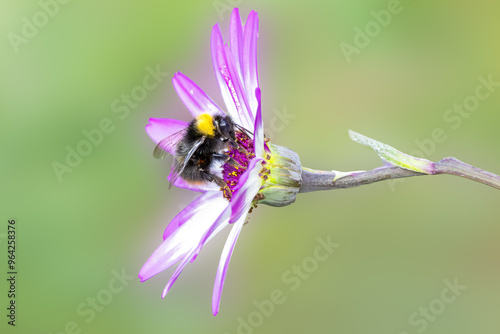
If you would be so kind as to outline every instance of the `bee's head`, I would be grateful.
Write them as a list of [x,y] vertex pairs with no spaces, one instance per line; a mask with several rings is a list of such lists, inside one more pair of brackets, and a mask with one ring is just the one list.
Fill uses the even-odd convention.
[[221,137],[222,139],[227,140],[232,139],[233,141],[237,138],[235,136],[234,123],[230,116],[225,115],[223,116],[214,116],[214,123],[216,130]]

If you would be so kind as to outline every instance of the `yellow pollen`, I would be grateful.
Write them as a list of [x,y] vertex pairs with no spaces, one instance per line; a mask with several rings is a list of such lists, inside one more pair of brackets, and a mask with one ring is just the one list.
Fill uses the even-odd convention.
[[213,123],[213,119],[211,115],[206,113],[205,113],[196,117],[196,123],[195,125],[198,132],[202,134],[210,137],[214,137],[215,128]]

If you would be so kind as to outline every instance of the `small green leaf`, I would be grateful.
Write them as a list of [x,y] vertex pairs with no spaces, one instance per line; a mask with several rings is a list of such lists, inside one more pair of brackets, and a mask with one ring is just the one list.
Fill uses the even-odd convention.
[[350,130],[349,131],[349,135],[352,140],[362,145],[370,147],[377,152],[381,159],[391,164],[405,169],[427,174],[433,174],[433,162],[426,159],[417,158],[404,153],[388,145],[375,140]]

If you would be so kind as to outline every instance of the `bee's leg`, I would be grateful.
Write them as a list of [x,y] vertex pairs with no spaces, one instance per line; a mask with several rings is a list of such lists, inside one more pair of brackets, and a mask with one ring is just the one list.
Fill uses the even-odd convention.
[[227,163],[236,168],[246,169],[237,161],[230,156],[225,154],[220,154],[214,153],[212,156],[212,158],[217,160],[222,161],[225,163]]
[[215,182],[219,187],[223,188],[227,186],[224,180],[221,178],[215,175],[209,173],[203,170],[201,170],[203,176],[207,181],[211,182]]
[[232,139],[228,139],[232,146],[240,152],[246,154],[247,156],[250,152],[247,151],[244,147],[240,146],[237,142]]
[[237,148],[239,152],[244,154],[247,155],[251,154],[251,152],[250,152],[243,147],[241,146],[240,146]]
[[240,149],[240,147],[236,141],[230,138],[228,139],[227,139],[234,148],[238,150]]

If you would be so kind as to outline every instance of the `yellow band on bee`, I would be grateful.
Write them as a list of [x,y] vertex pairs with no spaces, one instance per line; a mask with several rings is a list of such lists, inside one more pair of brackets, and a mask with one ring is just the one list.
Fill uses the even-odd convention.
[[199,133],[206,136],[213,137],[215,133],[214,134],[215,130],[213,122],[213,117],[209,114],[207,112],[196,117],[196,122],[195,126]]

